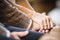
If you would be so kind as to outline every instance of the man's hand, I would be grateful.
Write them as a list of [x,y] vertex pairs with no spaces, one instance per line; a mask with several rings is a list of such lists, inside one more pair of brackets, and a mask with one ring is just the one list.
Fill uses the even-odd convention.
[[20,38],[28,35],[29,32],[27,31],[23,32],[13,32],[11,33],[11,37],[12,37],[17,40],[22,40]]

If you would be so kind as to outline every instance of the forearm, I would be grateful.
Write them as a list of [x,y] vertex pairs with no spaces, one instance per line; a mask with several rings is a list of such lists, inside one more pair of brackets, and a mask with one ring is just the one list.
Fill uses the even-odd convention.
[[32,10],[31,12],[31,10],[20,5],[16,5],[17,8],[26,14],[30,17],[32,16],[33,12]]
[[18,9],[27,15],[31,18],[32,18],[32,15],[36,12],[34,11],[33,11],[27,8],[20,5],[14,4]]
[[9,1],[12,5],[17,7],[18,9],[26,14],[30,17],[31,17],[34,12],[33,13],[34,9],[33,11],[23,6],[17,4],[13,2]]
[[25,7],[31,10],[34,10],[28,1],[29,0],[16,0],[16,2],[17,4]]

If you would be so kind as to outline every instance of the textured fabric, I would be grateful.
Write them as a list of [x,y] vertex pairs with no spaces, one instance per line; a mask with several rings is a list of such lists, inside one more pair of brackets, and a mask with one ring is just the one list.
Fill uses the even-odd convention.
[[[39,33],[39,32],[29,31],[29,34],[27,36],[21,38],[21,40],[38,40],[44,34],[42,33],[41,32]],[[26,31],[26,29],[19,28],[14,26],[4,25],[5,28],[11,32],[16,31],[16,32]],[[11,38],[9,38],[4,35],[2,35],[0,34],[1,36],[0,36],[0,40],[3,40],[6,39],[6,40],[13,40]],[[0,26],[4,24],[1,24]],[[1,29],[0,29],[1,32]],[[2,32],[4,31],[5,32],[4,30]],[[4,33],[3,33],[4,34]],[[6,33],[5,34],[6,34]]]
[[5,25],[4,26],[1,22],[0,25],[0,35],[3,35],[7,37],[10,37],[10,31],[8,30],[4,27]]
[[[29,34],[26,36],[21,38],[21,40],[37,40],[44,34],[40,32],[29,31]],[[19,28],[13,26],[9,26],[6,28],[12,32],[15,31],[21,32],[22,31],[27,31],[25,29]]]
[[5,37],[7,36],[0,35],[0,40],[14,40],[16,39]]
[[11,4],[5,0],[0,0],[0,22],[4,24],[16,26],[23,28],[28,28],[26,27],[30,26],[30,25],[32,21],[26,16],[28,15],[26,15],[22,12],[20,11],[15,7]]

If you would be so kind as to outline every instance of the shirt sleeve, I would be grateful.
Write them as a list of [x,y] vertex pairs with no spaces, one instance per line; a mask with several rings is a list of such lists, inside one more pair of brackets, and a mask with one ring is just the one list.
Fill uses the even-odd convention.
[[8,30],[4,27],[5,25],[1,23],[0,24],[0,34],[7,37],[10,37],[10,31]]

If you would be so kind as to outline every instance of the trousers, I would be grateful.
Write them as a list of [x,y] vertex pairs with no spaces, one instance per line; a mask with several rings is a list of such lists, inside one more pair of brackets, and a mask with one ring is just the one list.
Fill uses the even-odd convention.
[[[30,33],[26,36],[21,38],[21,40],[37,40],[44,34],[40,32],[36,32],[34,31],[28,30],[29,32]],[[7,25],[6,27],[9,31],[10,29],[10,32],[16,31],[17,32],[26,31],[26,29],[19,28],[14,26],[9,26]],[[0,36],[0,40],[5,40],[3,39],[8,40],[14,40],[16,39],[10,38],[8,38],[4,36]]]

